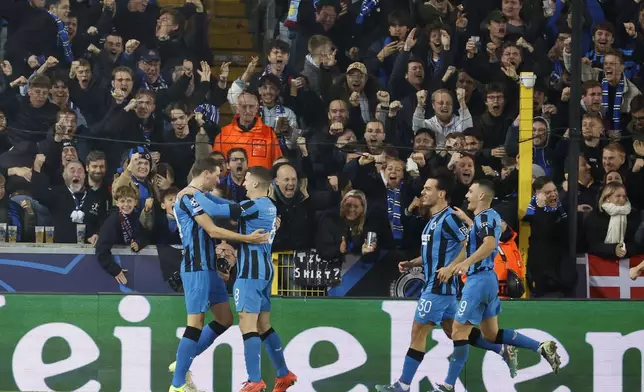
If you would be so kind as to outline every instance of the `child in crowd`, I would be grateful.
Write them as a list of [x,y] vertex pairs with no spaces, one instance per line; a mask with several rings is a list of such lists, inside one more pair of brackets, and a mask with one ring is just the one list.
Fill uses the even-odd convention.
[[114,194],[116,202],[117,208],[112,210],[101,227],[98,240],[96,246],[96,254],[99,262],[102,268],[116,279],[119,284],[127,284],[126,271],[114,260],[111,250],[115,245],[129,245],[133,252],[137,252],[145,246],[144,242],[144,238],[141,234],[141,228],[138,220],[134,217],[133,213],[138,203],[139,195],[136,189],[130,186],[121,186],[115,190]]

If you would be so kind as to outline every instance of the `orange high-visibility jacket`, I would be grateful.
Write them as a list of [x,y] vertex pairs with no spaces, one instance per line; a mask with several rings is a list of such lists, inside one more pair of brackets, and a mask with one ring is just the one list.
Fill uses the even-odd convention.
[[[507,278],[507,268],[511,269],[519,275],[524,280],[526,272],[522,257],[515,240],[517,236],[517,233],[513,231],[512,237],[507,241],[499,243],[499,247],[505,256],[505,261],[500,251],[498,252],[495,258],[495,265],[494,269],[499,281],[499,296],[506,299],[508,296],[506,284]],[[464,283],[468,277],[465,274],[461,276]]]
[[238,115],[236,115],[231,123],[223,127],[220,134],[216,136],[213,146],[214,151],[220,151],[227,157],[228,151],[235,148],[242,148],[246,150],[248,157],[248,166],[262,166],[269,169],[271,168],[274,160],[282,157],[282,152],[276,135],[272,128],[264,124],[260,118],[256,116],[256,121],[254,127],[249,131],[243,131],[238,125]]

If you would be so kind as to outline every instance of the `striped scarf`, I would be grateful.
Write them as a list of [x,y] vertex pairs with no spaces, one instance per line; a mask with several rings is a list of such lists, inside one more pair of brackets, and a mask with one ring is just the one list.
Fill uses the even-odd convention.
[[[621,130],[621,108],[623,99],[623,95],[625,86],[624,78],[621,78],[617,87],[615,95],[614,102],[612,110],[612,130]],[[609,104],[609,83],[605,77],[602,81],[602,107],[605,113],[608,114]]]
[[132,241],[136,242],[138,236],[136,230],[134,226],[130,220],[132,215],[129,216],[119,211],[119,215],[124,243],[129,246],[132,242]]
[[195,108],[194,113],[202,113],[205,119],[209,121],[214,124],[218,124],[219,120],[219,110],[216,105],[206,104],[200,104]]
[[152,84],[148,83],[146,78],[144,75],[143,80],[143,88],[146,90],[156,92],[168,89],[168,85],[162,75],[159,75],[159,76],[156,82]]
[[380,0],[362,0],[361,10],[356,20],[356,25],[361,25],[364,21],[365,17],[369,15],[372,11],[378,4]]
[[401,189],[403,184],[401,183],[397,188],[393,189],[388,187],[387,192],[388,216],[392,229],[393,236],[395,240],[403,240],[403,227],[401,219],[402,214],[401,197]]
[[58,34],[58,45],[63,48],[65,59],[68,63],[72,63],[74,59],[72,49],[71,42],[66,27],[64,23],[60,18],[50,11],[48,11],[49,15],[53,18],[57,26]]

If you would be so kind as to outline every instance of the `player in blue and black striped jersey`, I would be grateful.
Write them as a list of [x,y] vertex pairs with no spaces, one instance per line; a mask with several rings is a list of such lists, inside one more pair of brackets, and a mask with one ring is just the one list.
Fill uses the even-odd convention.
[[[233,321],[232,313],[228,304],[228,294],[224,280],[219,276],[215,262],[216,254],[214,238],[225,240],[259,244],[268,242],[269,235],[260,231],[247,234],[239,234],[216,226],[211,217],[206,214],[196,198],[183,191],[175,202],[174,210],[183,247],[183,259],[181,265],[181,275],[183,283],[187,313],[187,326],[178,347],[177,361],[169,367],[174,373],[170,392],[196,391],[188,372],[193,359],[211,345],[217,336],[223,334]],[[206,158],[196,162],[193,167],[193,178],[187,189],[209,192],[218,184],[221,167],[214,158]],[[213,312],[214,320],[204,328],[203,324],[204,314],[209,308]]]
[[238,259],[237,277],[234,287],[234,299],[240,322],[240,328],[243,333],[246,362],[249,379],[241,392],[254,392],[266,389],[266,384],[261,380],[260,367],[261,340],[263,341],[272,362],[277,369],[277,377],[273,391],[282,392],[295,383],[298,378],[286,367],[280,338],[270,325],[270,312],[271,308],[270,297],[274,273],[272,259],[271,245],[278,228],[278,221],[275,204],[268,197],[268,191],[272,180],[269,169],[255,166],[248,169],[244,183],[249,200],[238,204],[206,194],[195,192],[194,197],[209,215],[218,218],[227,218],[239,221],[239,228],[241,235],[263,229],[269,233],[269,242],[265,244],[242,244]]
[[459,375],[468,357],[471,331],[475,325],[479,325],[485,339],[491,342],[529,349],[542,355],[549,363],[556,374],[560,365],[560,360],[555,342],[551,341],[540,343],[514,330],[498,328],[498,315],[501,311],[501,303],[498,297],[498,278],[494,271],[494,260],[502,231],[500,215],[490,207],[494,197],[494,184],[486,180],[479,180],[472,184],[466,196],[468,208],[474,215],[474,220],[464,217],[470,228],[465,260],[455,264],[448,269],[449,274],[443,275],[453,279],[453,275],[467,273],[468,277],[457,310],[452,333],[452,339],[454,343],[453,359],[450,363],[447,377],[444,384],[436,387],[435,392],[453,391]]
[[[412,327],[411,342],[404,363],[401,377],[393,385],[376,386],[377,390],[383,392],[400,392],[409,390],[415,374],[425,355],[427,335],[435,326],[441,324],[447,336],[450,337],[457,304],[457,284],[454,276],[444,282],[439,279],[439,274],[449,268],[451,264],[463,259],[468,230],[456,211],[448,205],[449,192],[453,186],[453,177],[449,172],[427,180],[421,194],[423,206],[429,207],[432,216],[423,232],[421,242],[421,255],[416,260],[399,262],[399,268],[402,272],[422,265],[426,276],[426,282],[418,302]],[[471,337],[471,343],[483,349],[493,351],[503,356],[511,367],[510,355],[505,347],[495,344],[491,344],[482,339],[480,331],[474,328]]]

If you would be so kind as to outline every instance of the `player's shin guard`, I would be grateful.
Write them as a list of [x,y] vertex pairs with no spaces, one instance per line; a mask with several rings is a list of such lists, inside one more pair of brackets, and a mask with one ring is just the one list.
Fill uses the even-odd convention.
[[197,345],[200,338],[201,332],[198,328],[187,326],[178,348],[176,358],[176,368],[171,385],[178,388],[182,386],[186,383],[185,378],[193,360],[196,357]]
[[467,360],[469,353],[469,342],[466,340],[459,340],[453,342],[454,346],[453,359],[449,365],[448,374],[445,383],[451,386],[454,386]]
[[271,328],[260,336],[266,348],[269,357],[272,363],[277,370],[277,377],[285,377],[288,373],[288,369],[286,365],[283,352],[282,345],[279,335],[275,332],[273,328]]
[[212,321],[207,325],[203,328],[197,347],[197,351],[196,355],[198,356],[210,346],[218,336],[222,335],[222,334],[229,328],[220,324],[215,321]]
[[250,332],[243,335],[245,360],[250,383],[251,382],[261,382],[261,341],[258,332]]
[[505,344],[538,352],[539,342],[517,332],[517,331],[510,329],[499,329],[496,339],[496,343],[501,344]]
[[402,374],[399,380],[402,384],[410,385],[416,372],[424,357],[425,353],[409,348],[406,356],[404,362]]
[[497,353],[501,353],[502,349],[501,344],[497,344],[489,342],[482,337],[481,332],[478,328],[473,328],[468,338],[469,344],[472,346]]

